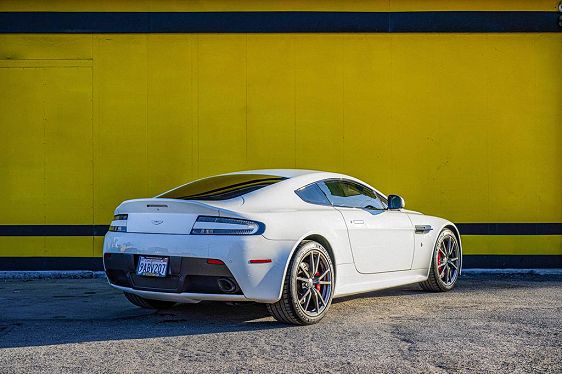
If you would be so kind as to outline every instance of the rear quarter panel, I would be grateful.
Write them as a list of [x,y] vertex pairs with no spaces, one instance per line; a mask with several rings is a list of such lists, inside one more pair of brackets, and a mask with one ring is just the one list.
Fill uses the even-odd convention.
[[263,236],[270,240],[285,240],[295,241],[295,248],[301,240],[311,235],[319,235],[325,238],[329,243],[333,251],[334,259],[335,264],[353,263],[353,259],[349,242],[346,225],[340,213],[332,207],[324,206],[315,206],[305,210],[278,210],[266,212],[253,212],[243,213],[225,212],[221,211],[222,214],[231,216],[235,214],[240,217],[255,220],[264,223],[266,228]]

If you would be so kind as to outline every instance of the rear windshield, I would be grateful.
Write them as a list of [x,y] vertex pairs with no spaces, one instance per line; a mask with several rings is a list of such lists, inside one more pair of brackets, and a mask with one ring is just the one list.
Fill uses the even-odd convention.
[[277,176],[258,174],[233,174],[231,175],[214,176],[192,182],[158,196],[160,198],[165,198],[189,200],[225,200],[238,197],[248,193],[276,183],[286,179],[286,178]]

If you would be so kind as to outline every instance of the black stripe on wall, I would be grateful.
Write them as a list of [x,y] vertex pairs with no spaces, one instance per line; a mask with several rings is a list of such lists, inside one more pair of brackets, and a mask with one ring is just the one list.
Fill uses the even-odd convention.
[[328,12],[283,11],[279,12],[0,12],[0,33],[302,33],[317,32],[321,33],[340,32],[556,32],[562,30],[558,23],[560,14],[556,12],[530,11],[446,11],[414,12]]
[[462,235],[562,235],[562,223],[460,223],[456,225]]
[[0,236],[103,236],[107,233],[109,226],[107,225],[0,225]]
[[[462,235],[562,235],[562,223],[458,223],[457,226]],[[105,225],[0,225],[0,236],[104,236],[107,232],[109,226]]]
[[[0,271],[24,271],[57,270],[82,270],[99,271],[103,270],[103,263],[101,257],[0,257]],[[515,268],[521,269],[540,268],[562,268],[562,256],[558,255],[463,255],[463,268],[486,268],[490,269]]]

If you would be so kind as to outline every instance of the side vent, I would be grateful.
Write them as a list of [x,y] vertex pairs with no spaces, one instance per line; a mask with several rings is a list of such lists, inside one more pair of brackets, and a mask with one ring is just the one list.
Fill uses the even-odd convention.
[[432,225],[415,225],[415,233],[418,234],[425,234],[433,230],[431,226]]

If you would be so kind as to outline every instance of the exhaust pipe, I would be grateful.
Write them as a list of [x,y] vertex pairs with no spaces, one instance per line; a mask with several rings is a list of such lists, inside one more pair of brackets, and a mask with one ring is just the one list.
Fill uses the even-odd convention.
[[217,284],[220,290],[225,293],[234,293],[237,291],[238,287],[236,283],[230,279],[228,278],[220,278],[217,280]]

